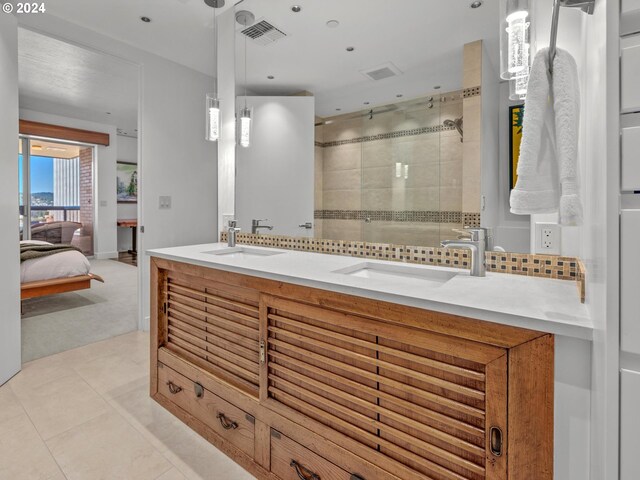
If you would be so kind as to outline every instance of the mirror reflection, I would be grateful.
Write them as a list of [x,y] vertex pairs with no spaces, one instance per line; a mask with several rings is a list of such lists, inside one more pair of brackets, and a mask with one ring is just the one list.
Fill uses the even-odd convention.
[[236,6],[236,72],[239,112],[246,105],[252,115],[250,148],[236,147],[236,219],[243,232],[432,247],[467,236],[466,227],[488,227],[487,248],[528,251],[529,218],[509,215],[510,163],[509,107],[523,102],[509,100],[509,83],[500,81],[500,0],[442,2],[434,0],[407,0],[401,10],[383,1],[303,3],[296,11],[285,1],[245,0]]

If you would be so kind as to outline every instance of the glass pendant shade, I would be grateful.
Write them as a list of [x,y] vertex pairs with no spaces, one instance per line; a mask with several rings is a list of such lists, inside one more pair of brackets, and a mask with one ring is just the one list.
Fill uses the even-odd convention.
[[512,78],[509,82],[510,84],[510,93],[509,98],[514,101],[523,100],[526,98],[527,88],[528,87],[529,75],[528,74]]
[[206,99],[206,140],[213,142],[218,142],[220,135],[220,108],[219,101],[215,95],[207,94]]
[[251,114],[251,110],[245,107],[240,111],[239,122],[239,143],[241,147],[246,148],[250,147],[251,141],[251,125],[252,119]]
[[501,20],[501,63],[500,76],[504,79],[511,79],[518,76],[522,76],[527,74],[530,66],[530,58],[532,51],[531,12],[528,0],[503,0],[502,4],[501,13],[503,16]]

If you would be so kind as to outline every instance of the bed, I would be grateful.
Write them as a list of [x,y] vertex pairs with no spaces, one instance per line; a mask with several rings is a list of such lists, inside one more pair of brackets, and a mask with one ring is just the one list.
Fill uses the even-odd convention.
[[[90,273],[91,264],[83,254],[76,250],[62,252],[40,258],[31,259],[21,262],[21,300],[91,288],[91,281],[105,282],[100,276]],[[20,243],[22,244],[53,245],[47,242],[32,240]]]

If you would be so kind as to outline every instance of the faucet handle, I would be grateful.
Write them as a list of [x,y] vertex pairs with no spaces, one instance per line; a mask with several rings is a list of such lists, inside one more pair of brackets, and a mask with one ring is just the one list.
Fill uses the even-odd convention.
[[228,223],[228,228],[236,228],[237,225],[237,221],[235,220],[229,220]]
[[487,229],[482,227],[464,227],[465,234],[469,235],[472,241],[486,240],[487,236]]

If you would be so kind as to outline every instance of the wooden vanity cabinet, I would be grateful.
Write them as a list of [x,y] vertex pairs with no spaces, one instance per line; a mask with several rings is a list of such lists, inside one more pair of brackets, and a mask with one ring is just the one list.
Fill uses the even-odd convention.
[[151,396],[257,477],[267,479],[429,480],[532,479],[553,479],[553,335],[201,267],[152,258],[152,305]]

